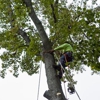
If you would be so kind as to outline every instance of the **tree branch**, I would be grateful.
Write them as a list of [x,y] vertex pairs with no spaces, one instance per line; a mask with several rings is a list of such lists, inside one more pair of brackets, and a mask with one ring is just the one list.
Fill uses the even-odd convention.
[[54,21],[55,24],[57,22],[57,18],[56,17],[54,7],[52,3],[51,5],[52,13]]
[[[51,45],[50,47],[51,43],[48,38],[43,26],[41,22],[38,18],[32,6],[32,4],[31,0],[23,0],[23,2],[26,6],[27,7],[30,9],[29,15],[34,23],[39,33],[41,39],[43,43],[44,48],[48,49],[49,51],[51,49]],[[49,46],[47,45],[50,44]]]
[[55,5],[51,4],[52,13],[54,21],[54,23],[57,23],[57,20],[55,12],[55,6],[56,8],[58,4],[58,0],[56,0],[54,4]]
[[21,29],[19,29],[18,32],[19,35],[21,35],[21,37],[25,40],[27,45],[29,45],[30,41],[30,39],[26,32],[25,32]]
[[[25,41],[28,46],[30,42],[30,39],[26,32],[25,33],[22,29],[18,29],[18,31],[17,31],[20,36],[21,34],[21,36]],[[13,17],[13,9],[11,5],[9,5],[9,7],[11,10],[9,13],[10,18],[10,22],[11,28],[14,28],[15,27],[14,23],[15,19]]]

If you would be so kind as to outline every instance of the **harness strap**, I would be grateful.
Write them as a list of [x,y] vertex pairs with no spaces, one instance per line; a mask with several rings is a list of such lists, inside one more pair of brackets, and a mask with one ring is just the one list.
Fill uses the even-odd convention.
[[66,63],[67,61],[67,54],[64,54],[65,58]]
[[[66,63],[68,62],[67,59],[68,58],[67,54],[64,54]],[[69,67],[69,65],[65,66],[68,67]]]

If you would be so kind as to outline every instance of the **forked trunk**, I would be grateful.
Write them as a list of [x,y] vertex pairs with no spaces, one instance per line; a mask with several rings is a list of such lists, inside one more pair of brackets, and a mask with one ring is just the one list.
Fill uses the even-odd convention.
[[[53,54],[47,53],[45,53],[43,57],[44,57],[45,65],[45,69],[47,78],[47,82],[49,90],[44,93],[44,96],[49,100],[66,100],[65,96],[64,95],[62,90],[61,83],[58,77],[56,77],[56,72],[54,68],[53,69],[53,65],[55,61],[54,62],[54,58]],[[34,23],[39,33],[41,40],[43,44],[44,50],[46,51],[51,49],[52,47],[51,48],[51,43],[48,38],[45,31],[43,26],[39,19],[38,18],[32,6],[31,0],[23,0],[23,1],[26,5],[29,9],[30,7],[30,11],[29,15]]]

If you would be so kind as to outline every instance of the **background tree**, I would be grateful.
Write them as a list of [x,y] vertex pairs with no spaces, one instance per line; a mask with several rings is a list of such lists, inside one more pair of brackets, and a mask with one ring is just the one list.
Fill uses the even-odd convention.
[[[56,72],[53,68],[52,66],[55,62],[54,55],[49,53],[43,54],[43,51],[45,51],[49,50],[58,45],[62,43],[66,40],[70,42],[72,45],[74,49],[74,61],[71,66],[71,69],[74,70],[78,71],[82,71],[83,67],[79,65],[83,65],[84,64],[90,67],[93,71],[94,72],[99,72],[100,68],[100,63],[99,59],[100,51],[100,33],[99,35],[100,29],[100,20],[99,16],[100,14],[99,10],[93,8],[93,6],[98,2],[96,1],[92,2],[91,8],[87,6],[88,1],[86,0],[83,3],[83,0],[79,1],[77,0],[73,0],[73,2],[69,6],[66,0],[38,0],[40,1],[34,0],[10,0],[6,2],[6,0],[1,0],[0,3],[0,25],[1,29],[0,34],[0,48],[4,48],[7,50],[0,57],[3,61],[2,66],[2,70],[0,74],[4,79],[7,69],[12,68],[13,70],[13,75],[17,77],[19,74],[19,70],[23,71],[21,72],[26,72],[30,75],[34,75],[33,74],[38,72],[39,65],[38,64],[41,59],[45,64],[45,67],[49,91],[48,91],[50,95],[48,99],[53,100],[65,100],[65,99],[61,86],[60,81],[56,76]],[[61,94],[61,95],[57,97],[58,92],[62,93]],[[53,80],[52,82],[50,81]]]

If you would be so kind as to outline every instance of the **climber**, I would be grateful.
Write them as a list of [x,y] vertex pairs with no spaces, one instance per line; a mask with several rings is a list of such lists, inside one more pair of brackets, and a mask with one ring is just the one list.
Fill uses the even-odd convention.
[[[60,80],[61,79],[64,72],[64,70],[62,70],[61,66],[62,64],[62,66],[65,70],[66,64],[66,62],[72,62],[73,60],[73,49],[71,45],[67,42],[65,42],[65,43],[57,47],[52,50],[48,51],[50,53],[57,51],[61,51],[61,55],[59,61],[61,62],[57,65],[53,65],[55,66],[53,67],[59,71],[58,77],[59,75]],[[60,63],[61,63],[61,64],[60,64]]]

